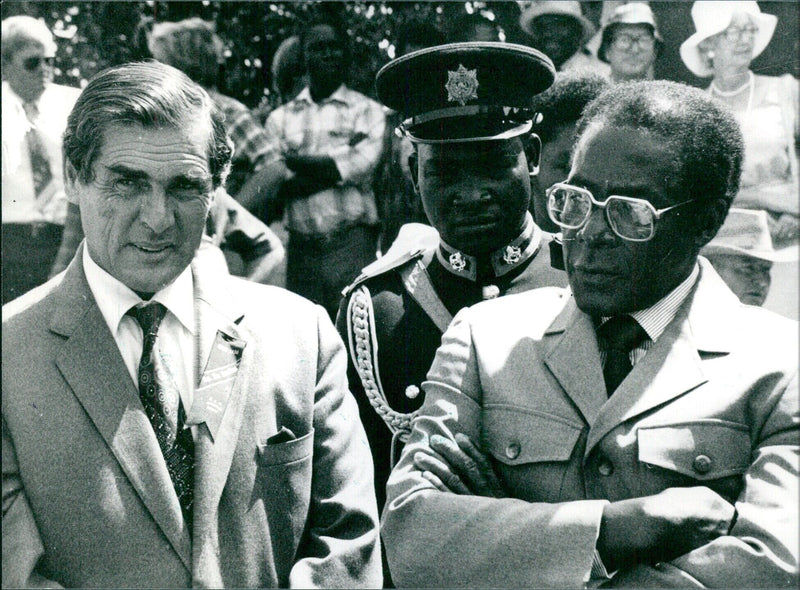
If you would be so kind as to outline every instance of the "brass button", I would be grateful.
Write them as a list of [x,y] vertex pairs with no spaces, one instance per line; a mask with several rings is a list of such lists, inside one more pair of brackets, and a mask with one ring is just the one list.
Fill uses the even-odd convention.
[[597,468],[598,472],[603,476],[608,476],[612,475],[614,471],[614,467],[611,461],[607,458],[603,458],[599,460]]
[[696,457],[693,462],[693,468],[697,473],[704,474],[708,473],[712,467],[712,459],[706,455],[702,454]]
[[521,451],[520,443],[514,442],[509,444],[506,448],[505,453],[508,458],[513,460],[517,458]]

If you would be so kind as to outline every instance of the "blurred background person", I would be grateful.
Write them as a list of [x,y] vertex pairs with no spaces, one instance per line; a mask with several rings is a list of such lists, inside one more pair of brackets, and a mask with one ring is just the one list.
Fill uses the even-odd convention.
[[701,254],[707,258],[721,277],[742,303],[759,306],[763,305],[767,297],[771,282],[770,271],[775,261],[783,259],[781,255],[774,250],[769,233],[766,211],[731,208],[722,226],[714,238],[701,250]]
[[275,196],[285,205],[288,231],[286,282],[287,288],[322,305],[335,317],[342,291],[363,267],[375,259],[379,230],[378,212],[372,185],[383,147],[385,118],[381,105],[344,84],[350,62],[346,35],[335,18],[320,16],[309,22],[299,35],[309,82],[296,98],[273,111],[268,117],[265,129],[270,145],[269,164],[275,167],[280,186]]
[[595,26],[582,14],[580,1],[563,1],[533,0],[520,14],[520,27],[531,37],[530,45],[546,54],[552,60],[558,71],[590,71],[609,75],[609,66],[599,60],[586,49],[585,45],[595,33]]
[[[179,69],[204,88],[225,116],[226,129],[234,147],[233,165],[225,189],[218,189],[208,218],[206,234],[202,246],[210,249],[231,273],[261,283],[275,283],[274,272],[283,259],[286,251],[273,231],[228,194],[254,178],[250,185],[259,193],[268,146],[264,130],[241,102],[216,91],[217,74],[222,53],[222,42],[214,31],[214,25],[197,17],[177,22],[152,23],[149,19],[143,19],[138,30],[145,31],[150,54],[157,60]],[[84,236],[78,205],[70,202],[60,249],[51,274],[56,274],[67,267]]]
[[270,112],[275,108],[295,98],[308,82],[299,38],[296,34],[283,39],[273,54],[271,65],[272,85],[271,96],[265,96],[253,112],[263,126]]
[[560,228],[550,218],[547,212],[547,204],[546,189],[558,182],[562,182],[569,176],[571,155],[576,136],[576,126],[586,106],[610,85],[607,78],[595,73],[577,72],[564,74],[557,77],[555,83],[546,91],[534,97],[532,107],[541,117],[534,130],[541,140],[542,146],[538,175],[531,175],[532,198],[531,208],[536,224],[546,231],[553,233],[560,232]]
[[80,93],[78,89],[52,83],[56,45],[50,31],[43,21],[20,15],[2,20],[2,298],[3,304],[45,282],[56,257],[63,230],[67,205],[62,176],[61,135],[66,127],[67,117]]
[[459,42],[485,42],[500,41],[500,32],[496,23],[483,16],[478,12],[467,13],[463,12],[449,22],[446,35],[448,43]]
[[618,6],[602,28],[601,42],[597,52],[598,58],[610,65],[610,75],[613,82],[649,79],[654,78],[654,64],[663,47],[663,40],[659,32],[653,12],[648,4],[641,2],[634,2]]
[[737,207],[766,210],[769,214],[770,230],[774,245],[778,248],[797,241],[799,224],[797,139],[799,134],[798,111],[798,80],[788,73],[778,77],[757,75],[750,69],[751,61],[764,51],[771,39],[778,20],[774,15],[762,13],[756,2],[725,2],[703,1],[693,3],[692,16],[696,32],[681,45],[680,55],[687,68],[700,78],[713,78],[707,91],[732,110],[738,120],[745,138],[746,148],[742,186],[734,202]]

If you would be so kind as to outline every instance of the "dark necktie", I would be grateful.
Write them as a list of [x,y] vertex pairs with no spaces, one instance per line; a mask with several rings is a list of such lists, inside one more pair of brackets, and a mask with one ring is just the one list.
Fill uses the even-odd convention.
[[166,312],[166,308],[161,303],[152,303],[142,307],[134,307],[127,313],[136,319],[143,331],[143,348],[138,371],[138,383],[140,398],[154,430],[172,482],[178,496],[185,520],[191,529],[192,522],[193,486],[194,474],[194,444],[190,429],[185,427],[185,412],[176,387],[164,372],[163,367],[159,367],[159,359],[154,358],[154,347],[159,326]]
[[33,180],[35,195],[38,199],[44,190],[49,184],[53,177],[48,156],[37,126],[38,113],[38,109],[34,103],[24,103],[23,107],[30,124],[26,137]]
[[607,392],[609,396],[613,393],[628,374],[632,368],[629,353],[638,346],[647,338],[647,333],[630,315],[614,316],[597,328],[598,339],[602,349],[606,351],[606,358],[603,371]]

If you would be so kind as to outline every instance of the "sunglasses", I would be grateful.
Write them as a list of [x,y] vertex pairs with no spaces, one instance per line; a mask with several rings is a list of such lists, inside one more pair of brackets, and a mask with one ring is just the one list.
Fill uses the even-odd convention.
[[48,66],[52,66],[54,62],[54,57],[47,57],[33,56],[23,60],[22,64],[25,70],[29,71],[33,71],[39,68],[43,63]]
[[616,235],[625,240],[636,242],[646,242],[654,236],[656,222],[664,213],[694,201],[689,200],[661,209],[655,209],[649,201],[643,199],[614,195],[608,196],[604,202],[598,202],[589,190],[564,183],[557,183],[547,190],[547,207],[550,218],[563,229],[576,230],[584,226],[590,217],[593,206],[604,209],[609,226]]

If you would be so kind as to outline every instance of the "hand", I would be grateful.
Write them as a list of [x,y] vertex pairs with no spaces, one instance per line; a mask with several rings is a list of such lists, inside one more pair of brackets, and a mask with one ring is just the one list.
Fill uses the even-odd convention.
[[458,494],[502,498],[507,496],[488,459],[472,442],[465,434],[456,433],[455,442],[445,437],[433,434],[430,438],[430,447],[436,454],[419,451],[414,455],[414,463],[422,472],[422,476],[433,484],[439,490]]
[[670,560],[702,546],[727,533],[732,525],[735,514],[735,507],[710,488],[700,486],[689,488],[669,488],[656,495],[630,499],[612,503],[606,507],[603,514],[597,548],[604,563],[611,571],[637,563],[651,563]]
[[772,216],[768,216],[771,234],[776,247],[781,247],[797,241],[800,233],[800,218],[789,213],[782,213],[774,222]]

